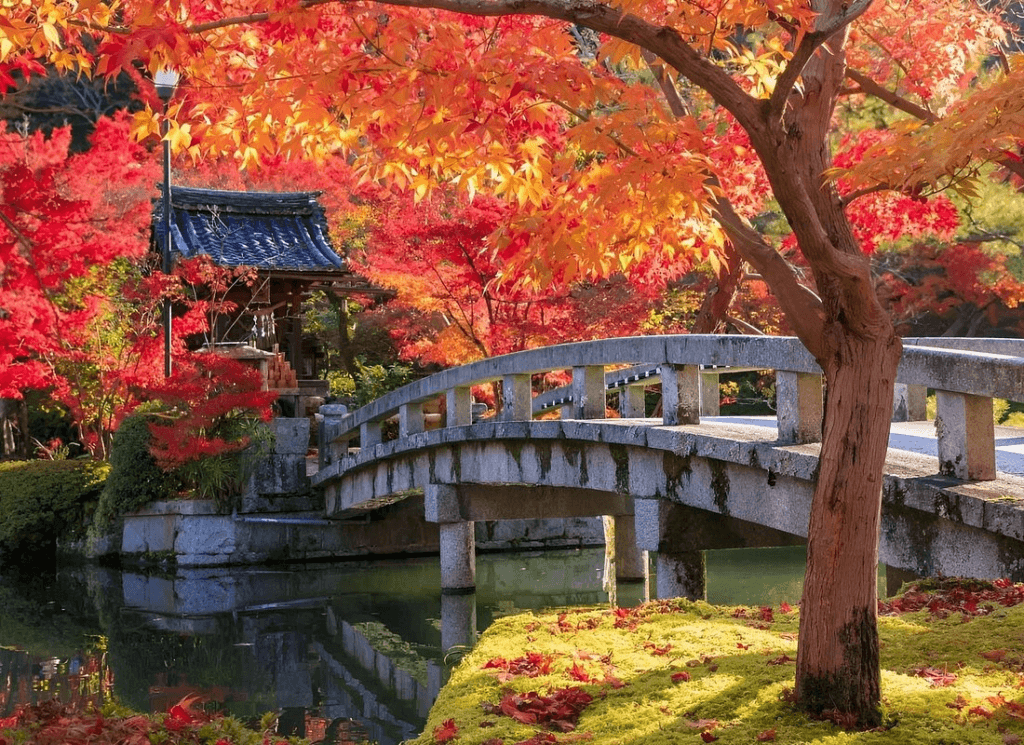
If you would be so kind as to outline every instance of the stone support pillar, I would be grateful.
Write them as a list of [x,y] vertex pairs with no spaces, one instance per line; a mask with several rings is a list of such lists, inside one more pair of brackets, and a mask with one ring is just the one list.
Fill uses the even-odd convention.
[[679,553],[659,552],[655,555],[656,577],[655,596],[659,599],[681,597],[693,600],[706,600],[706,566],[705,553],[701,551],[688,551]]
[[428,484],[424,490],[424,514],[427,522],[438,523],[439,531],[441,582],[442,594],[463,594],[475,591],[475,523],[463,519],[456,487],[446,484]]
[[647,553],[638,547],[634,515],[614,515],[614,533],[615,547],[616,579],[621,582],[643,582],[648,580],[647,564],[648,560]]
[[441,643],[442,649],[445,653],[455,647],[471,647],[475,645],[477,636],[477,617],[476,596],[474,592],[463,594],[441,594]]
[[942,474],[965,480],[993,480],[996,476],[994,427],[992,400],[985,397],[936,390],[937,406],[936,428],[938,440],[939,469]]
[[475,588],[475,535],[474,522],[465,521],[453,523],[443,523],[439,525],[441,584],[442,594],[464,594],[474,592]]

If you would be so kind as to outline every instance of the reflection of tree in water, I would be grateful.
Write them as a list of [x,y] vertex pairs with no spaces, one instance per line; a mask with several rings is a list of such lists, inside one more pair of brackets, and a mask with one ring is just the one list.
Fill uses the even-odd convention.
[[243,718],[258,717],[275,707],[274,694],[264,685],[267,676],[260,668],[250,648],[234,637],[230,625],[217,624],[214,633],[191,635],[149,628],[143,615],[123,611],[109,627],[109,662],[116,671],[115,692],[118,699],[131,708],[141,711],[163,711],[187,694],[199,694],[206,702],[206,709],[219,710]]
[[23,578],[9,571],[0,587],[0,676],[0,714],[9,717],[20,704],[30,704],[55,698],[77,710],[105,701],[112,688],[111,672],[105,657],[106,641],[90,599],[78,588],[69,594],[68,587],[59,581],[37,575]]

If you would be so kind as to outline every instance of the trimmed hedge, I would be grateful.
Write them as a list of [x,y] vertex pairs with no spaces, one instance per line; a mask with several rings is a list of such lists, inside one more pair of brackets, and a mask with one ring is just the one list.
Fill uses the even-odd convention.
[[95,520],[96,529],[101,532],[109,528],[126,513],[130,513],[151,502],[174,497],[177,491],[175,479],[160,470],[150,452],[151,437],[148,425],[150,419],[145,408],[141,407],[139,411],[123,420],[113,437],[110,461],[111,470],[100,498]]
[[85,522],[110,470],[109,464],[85,460],[32,460],[0,463],[0,551],[15,559],[19,553],[35,553],[42,549],[52,549],[58,537],[63,541],[81,538],[84,534]]

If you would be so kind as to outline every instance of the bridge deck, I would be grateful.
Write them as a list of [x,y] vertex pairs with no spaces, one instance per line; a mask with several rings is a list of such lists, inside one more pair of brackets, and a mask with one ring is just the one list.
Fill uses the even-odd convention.
[[[891,459],[899,459],[899,454],[891,451],[906,451],[938,458],[938,440],[936,436],[934,421],[917,421],[913,422],[892,422],[889,443]],[[996,460],[997,469],[1001,474],[1024,476],[1024,429],[1013,427],[995,426]],[[773,434],[768,439],[774,439],[777,428],[777,421],[775,417],[748,416],[744,417],[722,416],[714,418],[704,418],[701,423],[711,423],[715,422],[747,425],[770,429]]]

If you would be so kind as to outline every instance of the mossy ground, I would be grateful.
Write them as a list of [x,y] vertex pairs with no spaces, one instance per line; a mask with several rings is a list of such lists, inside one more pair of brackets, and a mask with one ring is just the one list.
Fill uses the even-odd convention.
[[[1016,745],[1024,739],[1024,605],[1012,607],[988,604],[973,618],[954,611],[940,618],[924,610],[879,619],[885,728],[877,731],[845,731],[831,722],[810,720],[785,700],[794,683],[798,611],[785,606],[772,609],[722,607],[676,600],[651,603],[629,612],[589,608],[539,615],[527,614],[501,618],[483,634],[476,648],[461,661],[436,703],[417,745],[448,741],[464,745],[587,741],[597,743],[668,745],[675,743],[861,743]],[[498,704],[508,691],[544,693],[578,685],[593,697],[571,732],[555,732],[486,710],[481,704]],[[504,671],[484,665],[497,658],[511,660],[530,654],[551,657],[550,671],[531,677],[508,672],[539,672],[536,665],[513,664]]]

